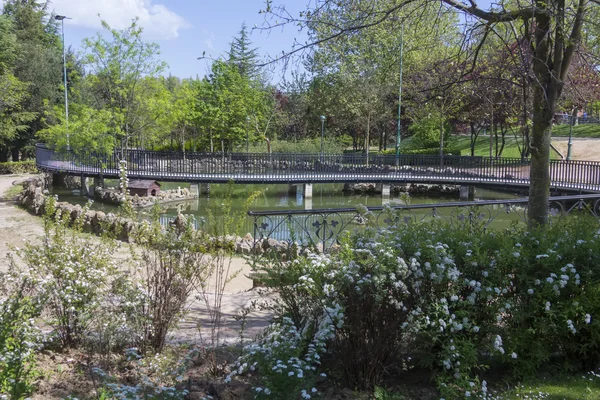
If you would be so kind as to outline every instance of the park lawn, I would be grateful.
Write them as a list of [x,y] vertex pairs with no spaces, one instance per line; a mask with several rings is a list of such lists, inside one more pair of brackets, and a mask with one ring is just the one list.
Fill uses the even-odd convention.
[[570,400],[593,400],[600,399],[600,376],[591,374],[582,373],[577,375],[553,377],[534,382],[522,384],[513,389],[502,394],[501,398],[506,400],[527,399]]
[[[579,137],[600,138],[600,124],[581,124],[573,127],[573,137]],[[565,124],[560,125],[555,125],[552,130],[552,136],[556,137],[561,136],[565,137],[569,136],[569,125]]]
[[[470,156],[470,136],[466,135],[455,135],[450,138],[449,143],[449,147],[460,149],[461,156]],[[518,143],[514,137],[506,137],[506,141],[504,149],[502,153],[502,158],[521,158]],[[482,156],[489,157],[489,136],[484,136],[480,135],[477,139],[475,147],[475,156]],[[550,155],[551,159],[561,159],[560,155],[551,149],[551,153]],[[495,140],[493,143],[495,153]],[[500,140],[498,145],[501,145]]]

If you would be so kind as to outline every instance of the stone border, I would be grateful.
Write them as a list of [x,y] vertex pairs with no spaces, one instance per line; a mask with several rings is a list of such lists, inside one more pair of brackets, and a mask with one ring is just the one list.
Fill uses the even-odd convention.
[[[138,221],[97,210],[87,210],[83,216],[84,220],[83,231],[95,234],[112,233],[120,240],[128,243],[133,242],[133,234],[143,222]],[[243,237],[230,235],[222,237],[210,237],[208,241],[218,247],[229,248],[238,254],[262,254],[269,251],[274,251],[280,254],[286,254],[291,250],[289,242],[272,239],[255,240],[250,233]],[[32,177],[22,182],[23,192],[16,198],[17,202],[36,215],[44,215],[45,207],[50,194],[47,188],[49,180],[45,177]],[[67,213],[70,217],[71,223],[81,217],[84,212],[83,206],[58,201],[55,205],[56,209],[62,213]],[[187,225],[187,219],[184,215],[180,214],[170,222],[181,230]]]

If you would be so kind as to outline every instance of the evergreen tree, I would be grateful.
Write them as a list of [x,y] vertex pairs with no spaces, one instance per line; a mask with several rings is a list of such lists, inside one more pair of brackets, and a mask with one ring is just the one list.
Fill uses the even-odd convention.
[[36,132],[42,127],[42,118],[45,100],[52,104],[60,103],[62,98],[61,86],[62,82],[62,60],[61,41],[59,36],[56,22],[49,14],[47,10],[47,3],[39,3],[35,0],[6,0],[2,12],[3,16],[11,21],[12,33],[15,37],[17,45],[12,56],[14,61],[12,73],[17,80],[27,85],[28,96],[22,98],[21,111],[37,116],[26,125],[21,125],[16,135],[12,135],[12,139],[0,146],[0,160],[6,160],[10,153],[14,161],[18,160],[20,152],[25,154],[33,152],[33,145]]
[[237,66],[241,76],[252,80],[256,79],[260,79],[260,68],[257,66],[259,57],[257,48],[252,48],[252,43],[249,37],[247,26],[244,22],[237,37],[234,37],[233,41],[230,45],[229,59],[229,63]]

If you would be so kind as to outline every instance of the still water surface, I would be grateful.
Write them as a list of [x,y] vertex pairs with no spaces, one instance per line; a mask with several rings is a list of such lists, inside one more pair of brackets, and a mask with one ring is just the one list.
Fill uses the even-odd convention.
[[[227,185],[211,184],[210,197],[204,196],[196,199],[165,204],[161,206],[161,220],[166,221],[179,213],[192,214],[199,220],[209,224],[223,220],[224,212],[232,221],[237,234],[253,233],[253,220],[246,215],[247,211],[323,209],[334,208],[355,208],[360,205],[371,207],[382,205],[382,196],[378,194],[368,194],[354,195],[343,193],[343,184],[314,184],[312,199],[304,199],[301,184],[295,192],[288,192],[289,185]],[[396,197],[392,196],[389,200],[390,204],[405,204],[431,204],[454,201],[459,201],[457,196],[432,197],[422,196]],[[520,197],[513,193],[480,188],[476,188],[475,200],[490,200],[511,199]],[[67,201],[73,204],[85,204],[87,200],[65,189],[54,189],[60,201]],[[110,212],[117,212],[117,206],[94,202],[91,208]],[[174,183],[163,183],[162,190],[178,188],[179,184]],[[141,210],[137,212],[140,218],[149,218],[150,210]],[[257,196],[250,203],[249,200],[253,195]]]

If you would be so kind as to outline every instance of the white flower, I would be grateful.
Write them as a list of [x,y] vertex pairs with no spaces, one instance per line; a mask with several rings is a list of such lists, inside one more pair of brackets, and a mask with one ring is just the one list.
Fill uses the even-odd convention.
[[568,319],[570,320],[567,320],[567,326],[570,331],[574,334],[576,333],[576,330],[572,321],[572,320]]
[[530,290],[529,288],[527,292],[529,292],[527,293],[531,295],[534,294],[534,290],[530,288]]
[[512,358],[515,359],[518,357],[516,353],[514,351],[511,355]]
[[591,322],[591,316],[590,314],[586,314],[585,317],[585,322],[586,324],[590,324]]

